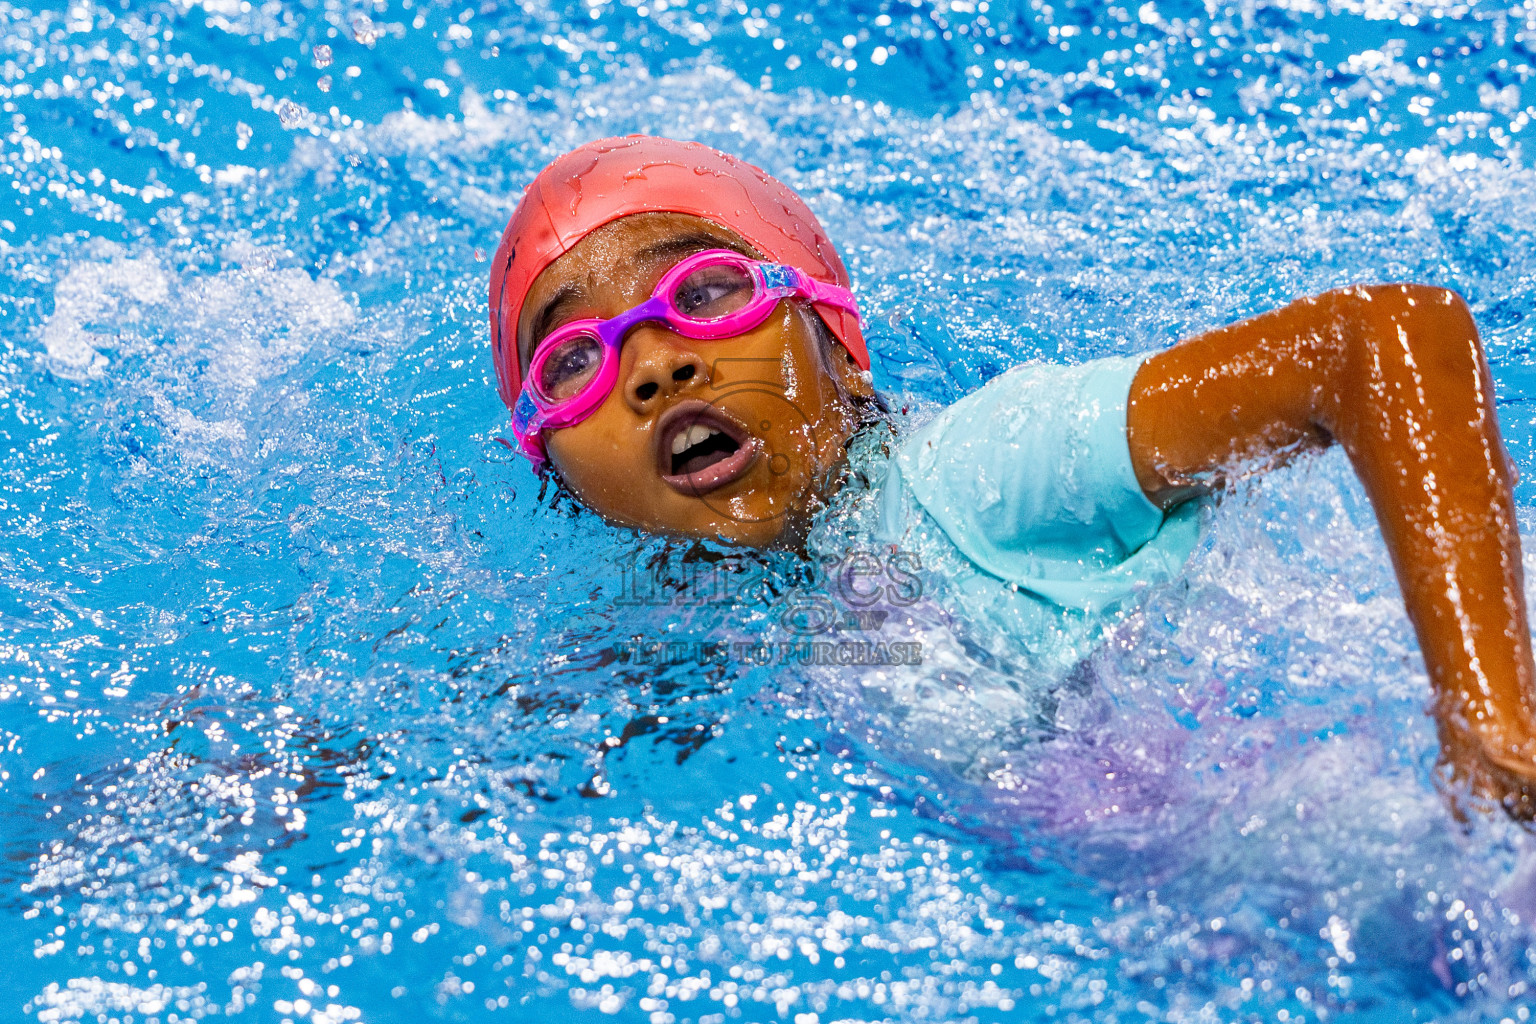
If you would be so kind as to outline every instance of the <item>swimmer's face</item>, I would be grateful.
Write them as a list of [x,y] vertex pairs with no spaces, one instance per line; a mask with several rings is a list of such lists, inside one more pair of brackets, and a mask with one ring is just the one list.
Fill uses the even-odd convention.
[[[718,538],[751,546],[770,546],[799,536],[858,421],[848,397],[870,397],[871,385],[839,345],[825,343],[809,304],[785,299],[760,327],[736,337],[713,341],[688,339],[653,321],[631,329],[621,350],[617,383],[603,404],[581,424],[543,434],[551,464],[578,499],[611,522],[669,535]],[[683,214],[651,213],[628,216],[596,230],[540,274],[528,293],[517,329],[523,369],[539,342],[563,324],[590,318],[613,318],[648,299],[661,276],[684,257],[713,248],[732,249],[758,259],[762,256],[729,230]]]

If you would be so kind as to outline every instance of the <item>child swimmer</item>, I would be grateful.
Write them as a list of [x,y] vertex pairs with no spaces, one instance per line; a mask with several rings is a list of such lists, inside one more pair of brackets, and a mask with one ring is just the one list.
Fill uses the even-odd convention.
[[[890,539],[939,533],[987,578],[1046,603],[1095,615],[1181,565],[1197,529],[1190,499],[1218,491],[1232,474],[1337,443],[1344,448],[1372,503],[1425,659],[1445,765],[1452,777],[1525,819],[1536,817],[1536,685],[1508,458],[1497,425],[1491,376],[1468,307],[1452,290],[1396,283],[1330,291],[1147,355],[1068,366],[1032,365],[1005,373],[899,444],[880,492],[882,532]],[[550,469],[577,499],[612,523],[657,533],[764,547],[797,543],[838,482],[849,444],[880,410],[847,271],[814,215],[794,192],[749,164],[696,143],[635,136],[589,143],[557,159],[531,183],[502,236],[490,281],[491,338],[499,388],[524,455]]]

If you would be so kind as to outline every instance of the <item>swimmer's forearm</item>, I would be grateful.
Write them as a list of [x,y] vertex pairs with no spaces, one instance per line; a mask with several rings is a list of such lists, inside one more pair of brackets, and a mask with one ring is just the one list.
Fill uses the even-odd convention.
[[1459,765],[1481,755],[1509,770],[1536,777],[1536,702],[1510,466],[1498,431],[1491,378],[1468,309],[1455,293],[1419,285],[1335,291],[1194,339],[1149,359],[1136,378],[1128,418],[1133,464],[1148,496],[1166,505],[1219,484],[1224,475],[1284,460],[1292,453],[1336,441],[1346,449],[1376,511],[1436,692],[1436,712],[1449,756]]

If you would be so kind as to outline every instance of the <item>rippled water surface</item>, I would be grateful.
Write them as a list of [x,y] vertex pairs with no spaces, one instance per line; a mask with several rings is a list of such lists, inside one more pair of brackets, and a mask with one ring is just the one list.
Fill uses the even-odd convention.
[[[1343,459],[1327,455],[1242,487],[1206,513],[1207,536],[1182,580],[1148,596],[1066,680],[1031,668],[1008,640],[927,600],[911,627],[926,663],[906,673],[696,657],[658,666],[627,657],[636,642],[784,640],[784,595],[806,592],[804,564],[647,540],[609,528],[549,492],[505,447],[485,328],[486,259],[522,187],[548,159],[583,140],[636,130],[698,139],[753,160],[803,192],[843,249],[871,318],[878,384],[917,418],[1022,360],[1144,351],[1312,290],[1363,280],[1418,278],[1462,289],[1484,329],[1521,485],[1522,522],[1534,532],[1536,4],[960,2],[279,2],[0,4],[0,822],[0,1019],[50,1021],[341,1020],[906,1021],[1526,1021],[1535,998],[1536,855],[1499,815],[1456,820],[1436,788],[1427,683],[1369,510]],[[697,579],[763,578],[752,599],[696,599]],[[666,599],[626,600],[634,564],[661,578]]]

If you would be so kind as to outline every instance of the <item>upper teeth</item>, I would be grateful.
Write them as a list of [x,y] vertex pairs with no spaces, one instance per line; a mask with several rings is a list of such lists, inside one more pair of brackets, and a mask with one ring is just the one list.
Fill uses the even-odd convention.
[[702,424],[697,423],[675,435],[672,445],[672,454],[681,455],[685,450],[703,442],[720,431]]

